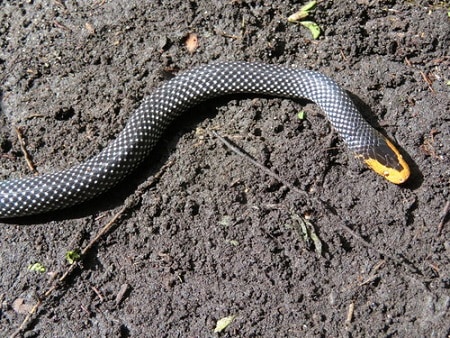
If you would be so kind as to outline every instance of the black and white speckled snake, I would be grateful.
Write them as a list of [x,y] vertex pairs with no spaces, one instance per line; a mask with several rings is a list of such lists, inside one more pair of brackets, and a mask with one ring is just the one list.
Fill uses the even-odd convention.
[[123,179],[146,158],[168,125],[184,111],[204,100],[223,95],[237,93],[251,93],[293,98],[305,98],[319,105],[346,143],[348,147],[370,167],[393,183],[402,183],[409,177],[409,168],[395,147],[364,120],[345,91],[329,78],[317,72],[264,64],[240,62],[228,62],[208,65],[193,69],[175,77],[163,85],[146,98],[131,117],[124,129],[113,142],[97,155],[85,162],[63,171],[20,179],[13,179],[0,182],[0,218],[6,218],[36,214],[68,207],[90,199],[106,191]]

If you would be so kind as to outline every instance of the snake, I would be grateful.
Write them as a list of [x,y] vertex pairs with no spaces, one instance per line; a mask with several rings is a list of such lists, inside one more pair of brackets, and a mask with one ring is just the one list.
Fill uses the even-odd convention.
[[305,99],[313,102],[321,108],[350,151],[378,174],[395,184],[402,184],[408,179],[410,172],[408,165],[395,145],[369,124],[363,117],[345,90],[340,87],[336,82],[320,72],[292,67],[270,64],[238,61],[211,63],[182,72],[164,83],[141,102],[117,137],[96,155],[72,167],[55,172],[28,177],[5,180],[0,182],[0,219],[11,218],[44,213],[73,206],[93,198],[104,193],[121,181],[147,158],[170,123],[184,112],[203,101],[225,95],[242,94],[262,95],[294,99]]

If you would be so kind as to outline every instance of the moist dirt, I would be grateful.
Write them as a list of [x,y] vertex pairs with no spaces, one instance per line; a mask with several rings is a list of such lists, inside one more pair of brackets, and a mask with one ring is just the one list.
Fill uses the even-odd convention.
[[[209,62],[242,60],[265,62],[318,70],[333,78],[349,91],[370,122],[398,145],[413,171],[409,182],[401,187],[389,183],[366,168],[349,153],[320,110],[311,102],[240,95],[211,100],[187,112],[169,128],[148,160],[123,183],[98,198],[68,210],[3,222],[0,237],[0,336],[39,337],[447,337],[450,333],[450,223],[443,213],[449,197],[450,169],[449,69],[450,26],[448,1],[320,1],[308,19],[322,27],[321,37],[314,41],[306,27],[286,20],[304,4],[299,1],[177,1],[43,1],[27,1],[0,1],[0,138],[1,154],[0,177],[4,179],[32,175],[18,140],[18,130],[38,172],[42,173],[67,168],[96,154],[117,135],[141,100],[159,85],[178,72]],[[69,251],[83,248],[119,213],[115,226],[94,242],[62,281],[57,282],[70,267],[64,255]],[[274,178],[230,149],[213,134],[213,130],[280,177]],[[218,319],[235,315],[231,324],[220,333],[213,333]],[[195,32],[199,44],[188,52],[186,42]],[[41,263],[46,272],[29,271],[29,265]],[[302,222],[308,220],[309,237],[303,234]]]

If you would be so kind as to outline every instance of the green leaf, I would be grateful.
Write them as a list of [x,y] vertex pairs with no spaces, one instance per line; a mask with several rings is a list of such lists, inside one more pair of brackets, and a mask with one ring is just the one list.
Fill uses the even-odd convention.
[[235,318],[237,316],[233,315],[231,316],[225,317],[220,319],[217,321],[215,329],[214,328],[214,333],[219,333],[221,332],[229,326]]
[[228,240],[230,241],[226,241],[233,246],[237,247],[239,244],[240,243],[236,240]]
[[316,1],[311,1],[305,5],[301,7],[300,11],[308,12],[313,9],[314,9],[317,3]]
[[317,234],[314,225],[308,220],[296,214],[291,214],[291,218],[293,221],[292,228],[296,230],[300,238],[305,242],[307,246],[314,246],[316,253],[322,256],[323,252],[323,245],[321,240]]
[[301,24],[310,30],[311,33],[313,37],[313,39],[317,39],[320,35],[321,31],[320,27],[314,22],[310,21],[301,21],[300,24]]
[[42,273],[46,272],[46,270],[45,266],[38,262],[29,265],[28,268],[29,271],[33,271],[37,272]]
[[307,17],[308,16],[310,11],[315,8],[316,4],[316,1],[310,1],[310,2],[300,8],[300,10],[293,14],[289,16],[287,20],[290,22],[296,22],[301,20]]
[[224,226],[226,227],[230,225],[232,220],[231,216],[227,215],[224,215],[218,223],[219,225]]
[[66,252],[65,257],[65,258],[68,262],[68,263],[72,265],[73,264],[81,259],[81,256],[78,250],[73,250]]
[[306,112],[302,110],[303,111],[299,111],[297,115],[298,119],[303,120],[307,119],[306,118]]

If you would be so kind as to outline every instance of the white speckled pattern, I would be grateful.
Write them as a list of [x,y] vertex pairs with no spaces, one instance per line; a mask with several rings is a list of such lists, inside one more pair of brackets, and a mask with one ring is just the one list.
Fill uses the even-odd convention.
[[0,182],[0,218],[30,215],[63,208],[88,200],[106,191],[123,179],[139,164],[143,161],[153,148],[167,126],[184,111],[202,101],[225,94],[242,93],[266,94],[291,98],[306,98],[319,105],[351,150],[358,152],[367,147],[377,145],[382,142],[377,133],[362,117],[347,94],[332,80],[317,72],[256,63],[235,62],[213,64],[193,69],[175,77],[163,85],[147,98],[134,113],[124,129],[112,143],[97,155],[83,163],[63,171],[29,178],[9,180]]

